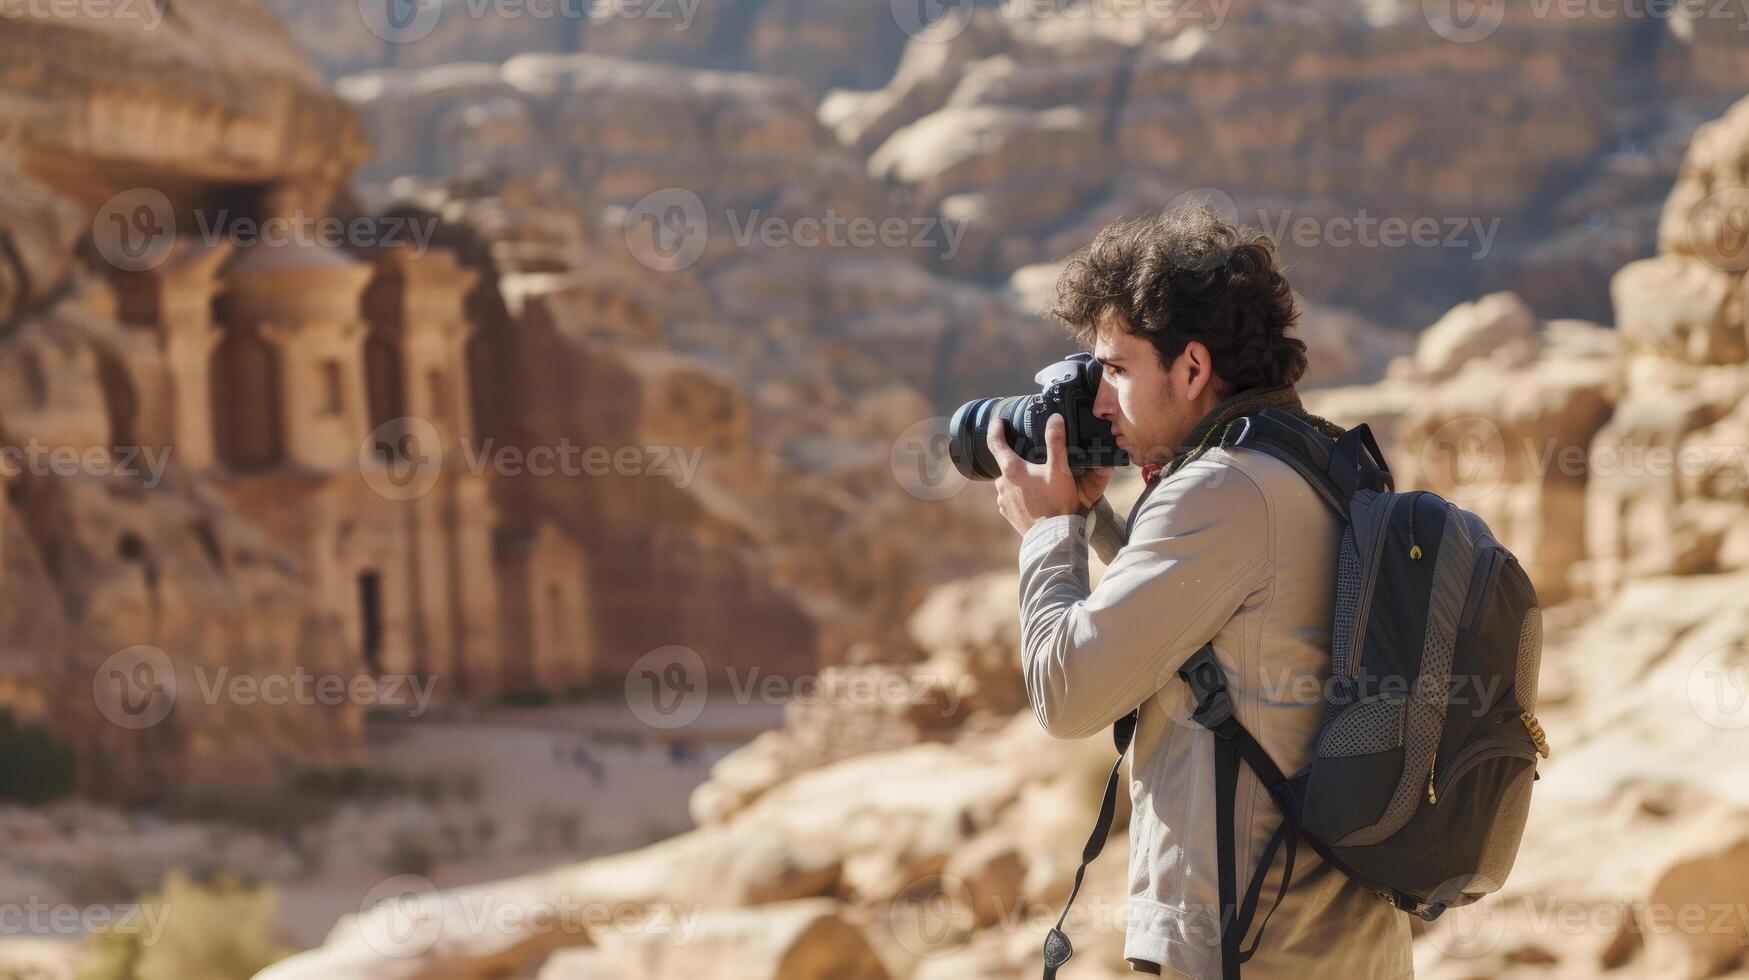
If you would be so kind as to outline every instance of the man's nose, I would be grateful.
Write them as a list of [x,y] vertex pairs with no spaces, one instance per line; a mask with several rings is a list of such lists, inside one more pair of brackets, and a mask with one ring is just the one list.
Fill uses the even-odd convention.
[[1114,389],[1102,376],[1092,409],[1094,417],[1109,421],[1115,421],[1116,415],[1117,401]]

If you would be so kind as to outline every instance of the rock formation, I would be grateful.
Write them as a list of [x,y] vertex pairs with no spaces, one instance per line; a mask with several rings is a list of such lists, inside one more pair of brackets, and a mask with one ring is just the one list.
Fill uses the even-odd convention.
[[[1311,299],[1393,325],[1421,324],[1466,295],[1510,288],[1547,315],[1605,318],[1608,275],[1654,247],[1657,210],[1693,129],[1737,97],[1749,54],[1742,9],[1679,4],[1651,17],[1544,7],[1459,25],[1422,2],[1267,3],[1236,9],[1219,3],[974,3],[921,6],[743,0],[696,6],[655,0],[582,15],[583,6],[542,0],[506,5],[448,0],[406,32],[373,31],[350,6],[273,0],[294,33],[333,76],[383,110],[366,114],[384,152],[366,177],[455,173],[461,165],[556,166],[602,206],[677,185],[699,194],[714,213],[756,199],[769,215],[801,201],[864,214],[874,181],[908,201],[895,212],[951,222],[965,229],[960,248],[918,256],[955,277],[998,283],[1028,264],[1059,260],[1105,222],[1195,192],[1278,237],[1297,271],[1295,282]],[[697,78],[652,63],[716,69],[702,94]],[[700,166],[704,146],[722,166]]]
[[[210,474],[214,409],[206,402],[217,254],[165,232],[198,207],[224,207],[266,184],[333,188],[368,152],[355,117],[293,48],[275,21],[253,2],[198,1],[135,6],[161,23],[9,11],[0,38],[0,160],[0,370],[7,378],[0,422],[8,457],[0,606],[4,608],[8,704],[77,745],[81,786],[112,797],[146,800],[194,780],[269,778],[285,761],[338,762],[351,756],[359,730],[360,708],[297,702],[243,704],[237,698],[201,696],[200,678],[222,686],[226,671],[285,675],[355,670],[338,617],[325,614],[312,577]],[[175,189],[171,199],[142,182]]]
[[[372,211],[345,186],[369,152],[361,125],[416,90],[449,107],[456,134],[522,133],[526,113],[570,118],[562,132],[595,131],[601,99],[625,102],[645,82],[592,55],[521,59],[493,74],[492,98],[470,106],[441,69],[351,106],[332,95],[269,14],[245,0],[188,0],[125,30],[101,19],[6,14],[0,73],[0,325],[0,425],[8,455],[0,604],[8,623],[7,703],[77,745],[83,787],[119,799],[158,799],[192,783],[280,778],[289,768],[354,759],[367,699],[294,687],[388,677],[431,679],[442,702],[616,685],[648,650],[688,647],[712,677],[748,665],[791,676],[840,660],[918,658],[902,624],[935,576],[989,562],[995,515],[973,500],[923,501],[893,480],[900,437],[938,412],[920,391],[953,394],[1008,380],[983,357],[930,357],[963,341],[1037,349],[1065,343],[1005,296],[943,280],[879,249],[830,260],[772,250],[795,266],[737,262],[728,233],[696,275],[641,266],[575,197],[621,184],[645,159],[633,128],[622,143],[554,142],[555,170],[531,158],[473,179],[416,181]],[[731,132],[746,142],[744,204],[784,187],[803,195],[812,151],[827,142],[793,84],[701,71],[651,118],[685,112],[698,127],[661,130],[694,143],[675,178],[696,179]],[[797,306],[740,309],[729,297],[780,278]],[[886,195],[850,167],[874,217],[892,217]],[[916,315],[917,331],[902,345],[888,331],[901,309]],[[271,705],[255,685],[270,677],[293,692]],[[580,189],[557,178],[580,167],[600,176]]]

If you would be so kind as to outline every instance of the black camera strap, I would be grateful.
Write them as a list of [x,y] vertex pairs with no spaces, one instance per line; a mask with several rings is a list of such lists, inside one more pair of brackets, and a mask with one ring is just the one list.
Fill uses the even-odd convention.
[[[1083,883],[1087,867],[1101,854],[1108,839],[1115,814],[1117,791],[1124,756],[1132,740],[1139,717],[1139,707],[1114,723],[1112,734],[1117,756],[1107,781],[1094,828],[1084,847],[1071,892],[1055,926],[1048,931],[1044,945],[1044,963],[1043,980],[1055,980],[1057,971],[1073,954],[1073,947],[1062,927]],[[1120,534],[1126,538],[1144,502],[1161,481],[1159,477],[1149,482],[1132,507]]]
[[1055,926],[1050,929],[1045,939],[1043,980],[1055,980],[1057,971],[1073,954],[1073,947],[1062,927],[1083,883],[1087,868],[1102,852],[1109,836],[1115,813],[1117,791],[1124,755],[1132,740],[1139,714],[1139,708],[1115,722],[1113,729],[1113,740],[1118,754],[1108,778],[1095,826],[1084,847],[1080,864],[1077,868],[1071,893]]

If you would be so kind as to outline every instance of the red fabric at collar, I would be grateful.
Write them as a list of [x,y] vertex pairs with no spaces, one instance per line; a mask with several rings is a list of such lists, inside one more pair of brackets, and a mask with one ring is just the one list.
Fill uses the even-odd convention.
[[1142,466],[1141,472],[1144,483],[1152,483],[1164,467],[1164,463],[1147,463]]

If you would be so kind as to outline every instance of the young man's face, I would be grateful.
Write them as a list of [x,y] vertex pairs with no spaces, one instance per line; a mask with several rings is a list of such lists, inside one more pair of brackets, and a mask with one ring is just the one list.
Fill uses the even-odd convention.
[[1207,347],[1193,340],[1168,371],[1151,341],[1122,329],[1115,313],[1108,311],[1099,324],[1093,354],[1103,367],[1102,381],[1092,409],[1095,416],[1111,422],[1118,446],[1128,452],[1137,464],[1168,461],[1200,420],[1220,401]]

